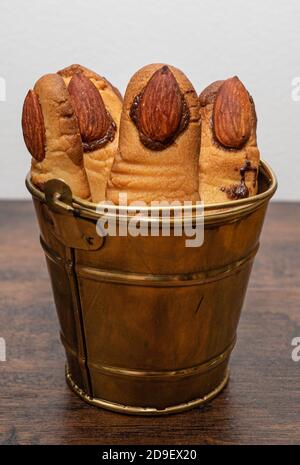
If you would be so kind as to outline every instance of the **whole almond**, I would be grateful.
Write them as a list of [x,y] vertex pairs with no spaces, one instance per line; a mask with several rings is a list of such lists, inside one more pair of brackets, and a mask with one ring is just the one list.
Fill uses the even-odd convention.
[[236,76],[226,80],[219,89],[215,99],[213,111],[213,123],[214,133],[218,141],[224,146],[230,148],[239,149],[246,143],[250,136],[253,122],[253,112],[249,94],[240,80]]
[[43,115],[37,94],[33,90],[29,90],[24,101],[22,115],[22,123],[23,135],[26,146],[28,150],[34,158],[38,161],[42,161],[45,157],[45,131]]
[[172,72],[167,66],[163,66],[154,73],[144,89],[139,103],[136,122],[139,130],[146,137],[153,141],[164,142],[173,137],[180,125],[183,111],[183,99],[177,82]]
[[106,134],[110,126],[112,121],[106,109],[102,98],[99,92],[93,83],[82,73],[75,73],[69,83],[68,88],[72,101],[75,113],[77,117],[80,132],[83,142],[91,142],[103,138]]

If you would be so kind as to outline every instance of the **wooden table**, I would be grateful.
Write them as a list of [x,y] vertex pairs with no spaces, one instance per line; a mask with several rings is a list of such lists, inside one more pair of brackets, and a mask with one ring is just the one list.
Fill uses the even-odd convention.
[[300,204],[284,203],[271,204],[263,232],[260,250],[256,259],[238,332],[238,340],[231,362],[231,380],[224,392],[210,404],[192,411],[167,417],[133,417],[120,415],[88,406],[69,390],[64,380],[64,353],[59,340],[57,320],[43,254],[39,244],[37,227],[31,202],[0,202],[0,337],[5,338],[7,349],[7,362],[0,362],[0,444],[228,444],[262,444],[279,443],[300,444],[300,363],[292,360],[292,339],[300,334]]

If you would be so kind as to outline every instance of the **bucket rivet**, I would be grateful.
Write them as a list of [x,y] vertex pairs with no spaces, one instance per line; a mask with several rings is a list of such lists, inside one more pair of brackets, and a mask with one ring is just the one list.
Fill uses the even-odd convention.
[[94,243],[94,238],[90,236],[84,236],[84,240],[86,241],[88,245],[93,245]]

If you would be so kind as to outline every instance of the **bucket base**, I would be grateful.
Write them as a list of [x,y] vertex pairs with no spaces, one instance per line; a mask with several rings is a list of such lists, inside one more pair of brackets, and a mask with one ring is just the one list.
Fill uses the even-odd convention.
[[66,379],[67,383],[71,389],[73,391],[82,399],[86,402],[94,406],[102,408],[119,413],[135,415],[165,415],[182,412],[204,404],[208,402],[218,395],[225,387],[229,379],[229,370],[227,370],[224,378],[216,388],[203,397],[195,399],[191,401],[172,406],[167,407],[163,409],[149,408],[129,406],[111,402],[101,399],[91,397],[85,393],[82,389],[79,388],[73,380],[70,373],[66,367]]

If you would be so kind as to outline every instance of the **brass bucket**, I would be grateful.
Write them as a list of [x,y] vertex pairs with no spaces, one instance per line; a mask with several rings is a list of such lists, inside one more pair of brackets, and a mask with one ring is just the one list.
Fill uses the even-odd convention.
[[[186,410],[208,401],[220,392],[228,380],[228,361],[236,340],[236,331],[254,256],[256,252],[268,202],[276,190],[276,179],[270,168],[262,161],[259,176],[259,194],[252,198],[205,206],[204,223],[204,244],[200,247],[185,247],[186,236],[155,237],[109,236],[103,238],[98,235],[95,226],[99,215],[94,204],[74,199],[67,185],[57,179],[47,182],[44,193],[32,185],[29,176],[25,182],[33,198],[41,234],[41,244],[45,253],[61,330],[61,339],[66,352],[67,362],[66,376],[69,386],[83,399],[91,404],[119,412],[144,415],[165,414]],[[118,211],[116,220],[120,220]]]

